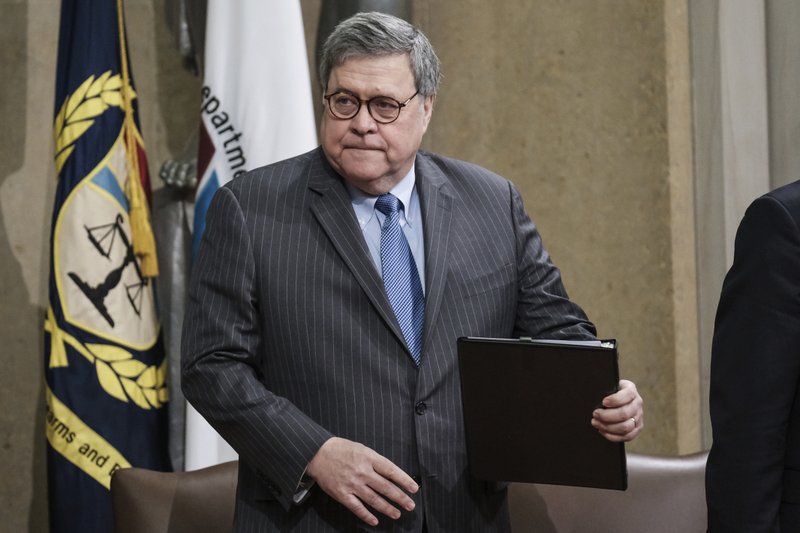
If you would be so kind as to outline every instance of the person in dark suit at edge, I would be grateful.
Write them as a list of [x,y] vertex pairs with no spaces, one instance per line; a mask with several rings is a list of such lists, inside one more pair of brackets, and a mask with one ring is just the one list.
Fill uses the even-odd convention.
[[710,409],[713,439],[706,470],[706,493],[709,531],[713,533],[736,532],[800,532],[800,336],[800,180],[759,197],[749,206],[737,231],[733,263],[724,280],[716,317],[712,349],[710,392]]
[[[509,531],[506,486],[477,480],[468,474],[456,356],[458,336],[594,339],[596,330],[579,307],[570,300],[514,185],[478,166],[418,150],[431,116],[440,77],[439,62],[427,38],[409,23],[389,15],[363,12],[341,22],[326,41],[320,66],[325,108],[319,149],[250,172],[220,189],[213,200],[193,274],[183,336],[182,383],[186,397],[240,455],[235,522],[236,531],[347,531],[365,529],[408,531]],[[605,408],[587,414],[587,421],[610,441],[631,441],[643,427],[643,402],[633,382],[622,380],[618,391],[602,400]],[[407,281],[398,290],[395,277]]]

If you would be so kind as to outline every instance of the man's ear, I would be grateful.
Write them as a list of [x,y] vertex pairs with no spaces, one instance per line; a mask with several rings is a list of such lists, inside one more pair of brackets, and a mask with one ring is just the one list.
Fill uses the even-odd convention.
[[436,95],[432,95],[427,97],[426,97],[423,103],[423,119],[424,127],[426,130],[430,121],[435,101]]

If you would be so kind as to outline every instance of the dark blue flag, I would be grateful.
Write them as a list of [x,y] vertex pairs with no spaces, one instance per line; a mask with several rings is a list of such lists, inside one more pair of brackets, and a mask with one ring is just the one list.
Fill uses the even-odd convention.
[[149,181],[145,156],[138,126],[136,96],[128,63],[121,0],[62,0],[57,72],[54,133],[58,182],[52,221],[49,300],[45,329],[46,421],[50,522],[52,531],[113,531],[109,489],[112,472],[131,466],[168,471],[166,365],[155,308],[153,282],[158,271],[149,219]]

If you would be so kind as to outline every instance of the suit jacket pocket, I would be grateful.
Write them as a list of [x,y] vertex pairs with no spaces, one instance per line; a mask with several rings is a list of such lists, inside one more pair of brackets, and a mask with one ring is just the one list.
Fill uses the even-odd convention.
[[493,272],[483,273],[460,280],[459,284],[461,292],[464,298],[468,298],[498,289],[502,288],[513,282],[514,276],[514,264],[508,263]]

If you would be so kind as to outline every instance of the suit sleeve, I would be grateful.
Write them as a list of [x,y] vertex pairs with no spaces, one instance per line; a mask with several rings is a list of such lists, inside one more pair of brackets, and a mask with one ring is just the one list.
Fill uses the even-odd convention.
[[201,247],[193,269],[182,339],[182,389],[187,399],[231,445],[240,454],[240,458],[257,471],[273,495],[287,508],[309,461],[331,434],[311,420],[285,398],[275,395],[266,389],[260,378],[261,357],[270,357],[260,349],[259,305],[256,270],[250,239],[239,202],[228,188],[222,187],[216,194],[208,213]]
[[713,441],[706,472],[706,481],[709,527],[711,532],[740,531],[757,532],[778,531],[788,427],[800,371],[800,232],[786,208],[774,198],[767,196],[755,201],[747,211],[736,235],[734,262],[725,279],[717,312],[712,350],[710,400]]
[[577,340],[595,338],[596,332],[595,328],[581,308],[570,300],[564,287],[559,269],[552,263],[536,227],[525,211],[521,196],[515,187],[510,184],[511,210],[516,238],[516,249],[518,269],[518,293],[515,335],[524,335],[536,338],[568,339]]

